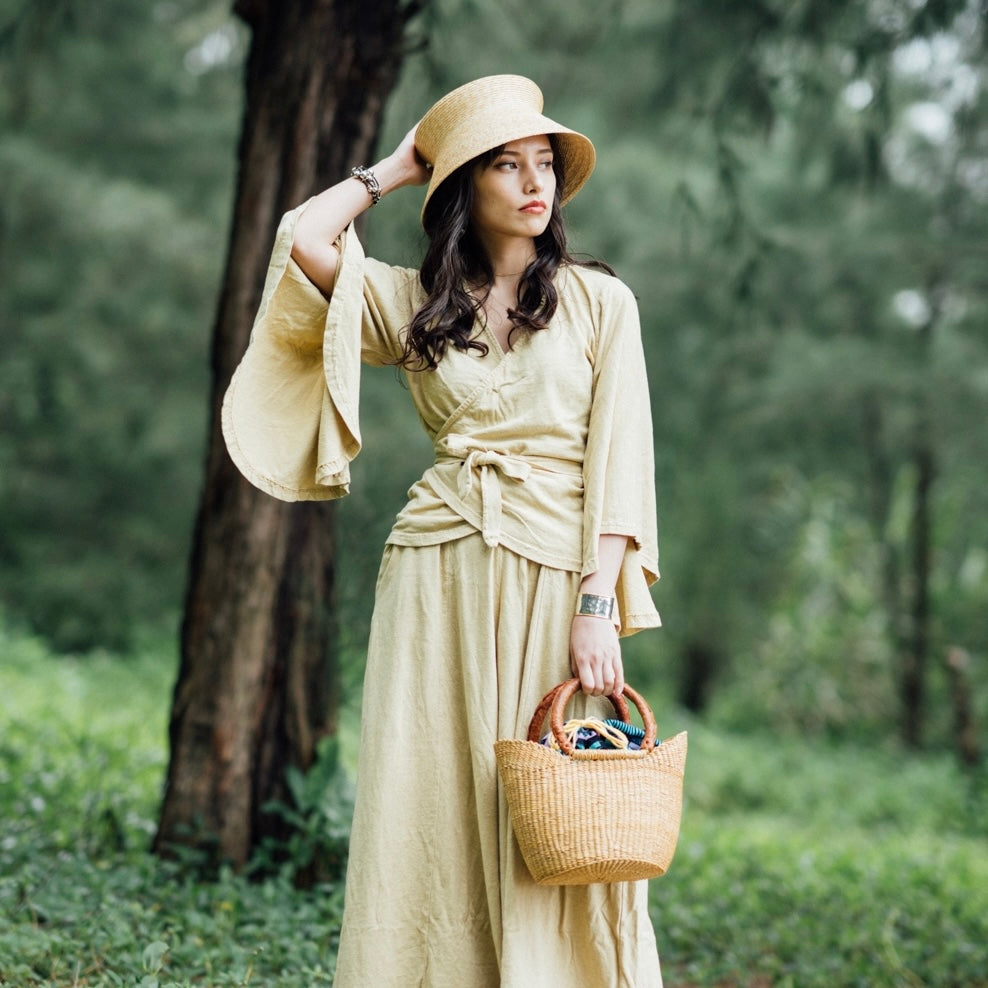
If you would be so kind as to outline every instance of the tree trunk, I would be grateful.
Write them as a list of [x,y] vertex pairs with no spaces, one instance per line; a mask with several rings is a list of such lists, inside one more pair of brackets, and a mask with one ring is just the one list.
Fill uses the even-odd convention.
[[931,494],[935,472],[934,456],[924,430],[914,454],[914,464],[916,472],[911,539],[911,632],[908,646],[903,655],[901,690],[902,700],[902,732],[904,744],[918,750],[922,746],[926,709],[926,681],[929,662],[930,633],[931,507]]
[[709,644],[694,640],[687,643],[684,650],[684,660],[681,671],[678,693],[679,702],[690,712],[698,714],[703,713],[707,708],[715,674],[723,664],[717,649]]
[[[932,559],[932,495],[936,472],[936,461],[933,441],[930,402],[927,385],[920,376],[918,390],[912,461],[915,472],[915,484],[910,537],[910,633],[908,646],[903,655],[901,690],[902,702],[902,737],[907,746],[917,749],[922,746],[926,707],[926,681],[929,662],[931,609],[930,586]],[[920,374],[925,374],[929,362],[936,316],[936,311],[918,331],[917,346]]]
[[[936,470],[928,402],[922,391],[917,401],[913,448],[910,457],[915,476],[912,494],[909,552],[902,560],[889,532],[890,515],[893,509],[892,465],[882,443],[883,417],[876,396],[867,396],[863,406],[863,441],[869,472],[869,507],[872,526],[881,554],[882,599],[888,619],[890,639],[898,662],[898,686],[900,701],[900,736],[907,747],[917,749],[922,747],[926,713],[926,680],[929,661],[931,612],[930,589],[932,546],[931,500]],[[922,334],[919,342],[921,361],[928,356],[930,337]]]
[[246,103],[239,150],[239,173],[227,263],[213,336],[211,419],[204,491],[196,526],[181,639],[181,662],[170,722],[171,759],[154,849],[163,854],[176,845],[194,846],[241,867],[263,835],[279,832],[279,820],[261,809],[268,800],[284,798],[286,767],[309,768],[318,738],[336,730],[340,678],[331,646],[333,563],[332,508],[324,503],[287,505],[258,492],[242,478],[227,455],[220,430],[220,404],[233,372],[246,348],[279,218],[285,211],[346,174],[350,165],[370,161],[384,105],[401,64],[404,26],[416,7],[394,0],[239,0],[234,9],[253,31],[246,69]]
[[975,768],[980,764],[981,758],[977,728],[972,699],[974,693],[969,676],[970,657],[966,650],[956,647],[951,647],[946,652],[944,662],[950,681],[951,702],[953,710],[955,745],[961,762],[968,768]]

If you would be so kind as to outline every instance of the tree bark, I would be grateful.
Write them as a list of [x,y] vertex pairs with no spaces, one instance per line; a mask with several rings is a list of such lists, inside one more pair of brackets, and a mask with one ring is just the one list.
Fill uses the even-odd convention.
[[331,647],[333,560],[332,507],[325,503],[285,504],[260,493],[243,479],[227,455],[219,426],[221,399],[247,344],[278,222],[283,213],[346,174],[352,164],[369,162],[386,100],[400,67],[405,24],[417,7],[394,0],[239,0],[234,9],[252,30],[246,73],[246,101],[239,150],[239,170],[230,243],[213,336],[211,417],[204,489],[195,531],[181,640],[181,661],[170,720],[170,764],[154,849],[162,854],[179,845],[207,850],[217,859],[242,866],[263,836],[280,831],[280,820],[262,809],[268,800],[285,798],[286,767],[309,768],[319,737],[335,732],[340,686],[336,659]]

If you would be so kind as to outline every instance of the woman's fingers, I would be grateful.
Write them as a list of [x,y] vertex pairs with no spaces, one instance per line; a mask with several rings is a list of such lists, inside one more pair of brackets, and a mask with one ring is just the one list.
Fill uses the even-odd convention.
[[583,691],[591,695],[606,695],[623,690],[624,685],[622,660],[616,630],[613,625],[594,617],[578,616],[573,619],[570,647],[572,671],[580,680]]
[[416,124],[406,134],[394,152],[393,157],[401,163],[405,173],[407,184],[425,184],[431,179],[431,173],[415,146],[414,139],[418,124]]

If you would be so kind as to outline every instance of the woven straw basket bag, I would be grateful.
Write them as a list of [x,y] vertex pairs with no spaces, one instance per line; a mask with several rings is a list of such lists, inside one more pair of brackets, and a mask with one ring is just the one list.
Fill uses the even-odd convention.
[[[687,736],[684,731],[656,745],[656,721],[646,701],[627,685],[622,696],[609,697],[622,721],[630,720],[625,695],[640,711],[646,735],[639,751],[603,750],[576,750],[563,731],[563,716],[566,705],[581,686],[576,678],[554,688],[542,699],[529,726],[528,740],[502,740],[495,743],[495,755],[516,838],[533,879],[540,885],[569,885],[640,880],[664,875],[672,860],[680,828]],[[539,738],[546,712],[560,751],[541,744]]]

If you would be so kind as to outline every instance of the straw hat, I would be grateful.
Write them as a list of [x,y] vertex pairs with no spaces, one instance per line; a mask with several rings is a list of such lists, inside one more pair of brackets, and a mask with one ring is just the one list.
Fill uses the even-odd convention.
[[481,78],[455,89],[432,106],[419,123],[415,135],[416,150],[433,169],[422,211],[437,188],[456,169],[484,152],[518,139],[546,134],[555,135],[563,161],[565,186],[562,191],[562,203],[568,202],[584,184],[594,168],[595,150],[590,140],[542,115],[543,95],[537,84],[524,77],[515,75],[498,75]]

